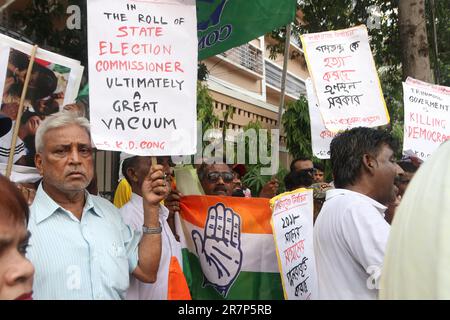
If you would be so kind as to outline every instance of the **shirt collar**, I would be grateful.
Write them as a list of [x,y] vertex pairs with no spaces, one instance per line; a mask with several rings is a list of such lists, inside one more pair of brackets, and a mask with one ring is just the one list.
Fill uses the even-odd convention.
[[[66,210],[63,208],[50,197],[43,189],[41,182],[36,193],[35,198],[33,202],[33,206],[35,206],[36,222],[37,224],[43,221],[48,218],[60,209],[64,211]],[[86,202],[83,210],[83,214],[88,211],[92,209],[92,212],[103,218],[104,214],[99,210],[95,208],[93,198],[86,190],[85,192]]]
[[365,200],[371,204],[384,216],[384,213],[387,209],[388,208],[377,201],[361,193],[353,191],[347,189],[343,189],[335,188],[337,189],[332,189],[326,192],[326,200],[328,200],[337,196],[340,195],[350,194],[354,196],[359,197]]
[[[137,194],[133,192],[132,192],[130,200],[134,207],[142,212],[143,212],[143,198]],[[163,200],[160,204],[159,209],[159,216],[166,220],[168,220],[167,219],[169,215],[169,211],[163,204]]]

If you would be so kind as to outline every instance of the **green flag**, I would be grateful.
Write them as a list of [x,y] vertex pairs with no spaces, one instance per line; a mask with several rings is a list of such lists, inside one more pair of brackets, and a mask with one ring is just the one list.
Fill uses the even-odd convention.
[[82,99],[87,98],[89,95],[89,85],[88,83],[81,89],[83,90],[80,90],[76,99],[76,101],[78,101]]
[[199,60],[224,52],[232,48],[243,44],[281,26],[286,25],[294,20],[296,7],[296,0],[197,0],[197,20]]

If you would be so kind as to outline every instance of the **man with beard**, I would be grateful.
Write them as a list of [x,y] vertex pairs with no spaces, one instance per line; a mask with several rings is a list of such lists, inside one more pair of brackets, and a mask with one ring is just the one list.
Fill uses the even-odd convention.
[[304,156],[300,156],[292,161],[290,165],[290,171],[298,171],[308,169],[314,169],[314,166],[312,160],[309,158]]
[[318,216],[314,226],[314,247],[319,283],[319,299],[376,299],[378,294],[378,282],[390,229],[389,225],[384,218],[384,213],[387,205],[395,195],[394,181],[397,175],[402,174],[403,170],[395,163],[394,152],[397,146],[392,136],[384,131],[368,128],[359,127],[338,134],[332,141],[330,146],[331,158],[335,189],[326,192],[326,200]]
[[297,171],[292,171],[287,174],[284,179],[285,186],[287,191],[291,191],[300,188],[306,188],[311,186],[313,182],[313,170],[315,169],[310,168],[312,169],[305,169]]

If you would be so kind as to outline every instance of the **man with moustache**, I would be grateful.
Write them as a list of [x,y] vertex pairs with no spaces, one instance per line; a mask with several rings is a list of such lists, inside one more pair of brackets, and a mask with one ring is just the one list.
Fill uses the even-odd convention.
[[93,177],[93,153],[88,120],[69,111],[50,116],[42,122],[36,134],[36,166],[43,178],[30,211],[29,231],[33,234],[27,256],[35,267],[34,298],[51,300],[56,299],[124,299],[129,285],[129,275],[133,274],[139,280],[149,283],[155,282],[161,255],[161,226],[159,222],[159,202],[168,194],[168,188],[161,165],[152,166],[142,183],[143,217],[142,231],[134,231],[124,223],[117,209],[107,200],[89,194],[86,189]]
[[378,294],[378,279],[381,272],[385,249],[389,234],[390,227],[383,217],[387,205],[395,195],[394,179],[404,171],[397,165],[394,155],[397,145],[393,138],[387,132],[369,128],[358,127],[338,134],[332,141],[330,146],[331,158],[335,189],[327,191],[326,200],[318,216],[314,226],[314,248],[318,277],[320,299],[376,299]]
[[226,164],[222,163],[214,163],[212,164],[202,163],[197,172],[200,182],[206,195],[213,195],[232,196],[234,186],[233,182],[234,178],[232,170],[230,166]]

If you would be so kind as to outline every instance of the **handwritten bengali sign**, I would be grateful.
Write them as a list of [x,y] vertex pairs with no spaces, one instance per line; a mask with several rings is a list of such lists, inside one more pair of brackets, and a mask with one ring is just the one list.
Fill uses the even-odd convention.
[[374,127],[389,124],[389,117],[369,44],[366,26],[360,26],[343,30],[309,34],[303,34],[301,38],[305,55],[318,99],[320,111],[326,127],[333,132],[361,126],[368,127]]
[[192,154],[196,152],[196,99],[197,53],[196,9],[194,0],[136,1],[120,1],[90,0],[88,4],[88,27],[90,98],[90,115],[93,141],[98,148],[105,150],[123,151],[138,155],[171,155]]
[[299,189],[292,192],[282,194],[270,200],[273,212],[271,224],[272,224],[279,265],[282,281],[285,299],[290,300],[304,300],[315,299],[317,295],[317,279],[313,246],[313,191],[309,189]]
[[403,85],[404,97],[404,139],[403,150],[412,150],[420,159],[425,160],[438,148],[440,144],[450,139],[450,87],[434,85],[417,80],[409,77]]
[[310,118],[312,150],[314,155],[315,156],[320,159],[330,159],[330,145],[331,141],[336,134],[330,131],[326,128],[324,123],[320,112],[316,94],[310,77],[305,81],[308,100],[309,114]]

